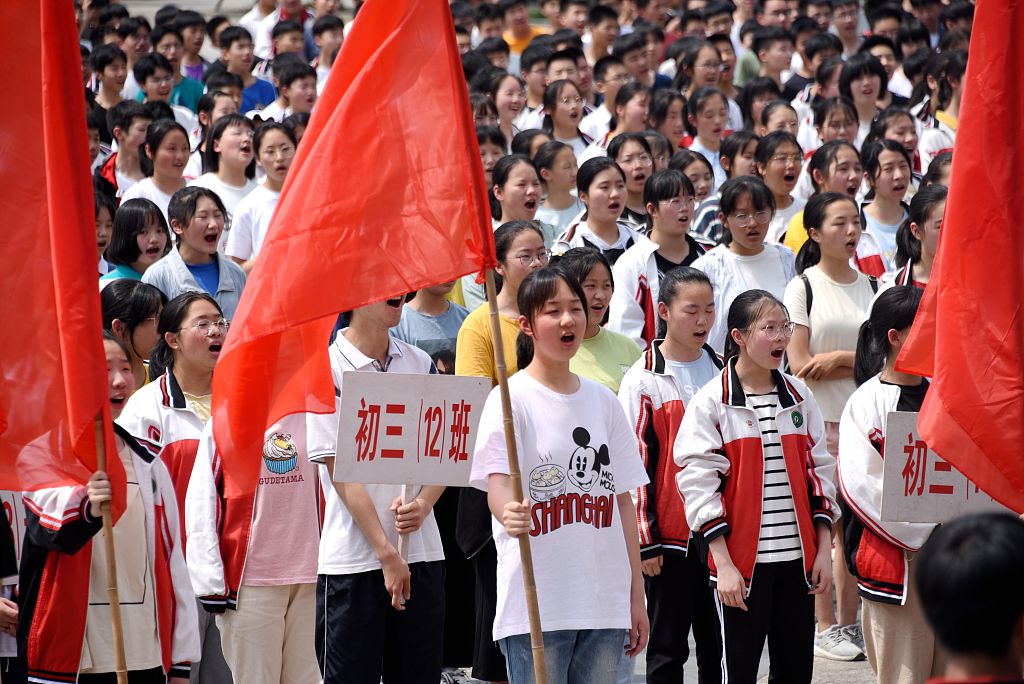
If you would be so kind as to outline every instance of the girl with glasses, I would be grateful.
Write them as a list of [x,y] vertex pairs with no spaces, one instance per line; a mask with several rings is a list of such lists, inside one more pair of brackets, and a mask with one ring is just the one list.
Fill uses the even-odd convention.
[[626,133],[615,138],[608,147],[608,157],[614,160],[624,172],[626,179],[626,199],[621,220],[640,231],[645,231],[648,216],[643,197],[645,183],[654,172],[653,154],[646,138],[642,133]]
[[681,469],[677,480],[690,530],[699,531],[708,547],[707,558],[719,613],[724,647],[723,680],[754,683],[766,639],[773,676],[788,683],[810,684],[813,664],[814,595],[831,591],[831,529],[840,512],[835,500],[835,461],[826,453],[824,423],[814,398],[803,382],[779,370],[794,329],[785,306],[768,291],[752,289],[738,296],[729,308],[727,321],[726,366],[718,377],[705,385],[690,400],[675,440],[674,461]]
[[[769,224],[775,211],[774,196],[761,179],[749,176],[729,179],[722,187],[719,218],[723,226],[722,243],[696,260],[692,265],[706,273],[713,284],[717,311],[728,311],[734,299],[745,291],[756,288],[766,290],[777,298],[781,298],[789,281],[795,276],[794,255],[789,249],[777,244],[765,242]],[[717,351],[724,350],[727,334],[724,317],[717,317],[709,335],[708,344]]]
[[[857,271],[850,266],[862,234],[857,204],[854,199],[843,193],[823,192],[812,197],[803,214],[804,226],[808,239],[801,248],[796,265],[799,276],[788,284],[784,299],[796,328],[788,353],[791,372],[807,383],[819,405],[825,423],[826,449],[834,459],[838,456],[839,420],[846,402],[854,391],[853,370],[858,328],[867,315],[878,284],[876,280]],[[857,619],[858,601],[855,582],[840,554],[835,561],[837,609],[833,609],[831,593],[818,596],[816,600],[817,631],[815,638],[816,653],[834,660],[861,660],[863,639]],[[836,548],[843,548],[842,527],[835,529]]]
[[579,127],[585,113],[584,100],[578,86],[571,81],[562,79],[552,82],[545,90],[543,101],[544,115],[542,129],[553,138],[571,146],[579,162],[587,148],[593,141],[580,131]]
[[617,293],[612,293],[609,324],[610,329],[628,336],[643,350],[655,339],[658,320],[656,310],[661,281],[676,269],[690,265],[706,252],[689,234],[696,206],[692,184],[682,172],[672,169],[655,173],[645,185],[643,198],[647,209],[647,225],[650,237],[640,237],[635,245],[626,251],[616,263],[612,273],[619,284]]
[[759,142],[755,151],[755,165],[758,174],[773,194],[775,205],[775,213],[770,225],[767,239],[772,242],[780,243],[784,239],[789,223],[793,216],[803,209],[806,200],[794,197],[793,193],[803,167],[803,153],[794,136],[786,131],[776,131],[764,136]]

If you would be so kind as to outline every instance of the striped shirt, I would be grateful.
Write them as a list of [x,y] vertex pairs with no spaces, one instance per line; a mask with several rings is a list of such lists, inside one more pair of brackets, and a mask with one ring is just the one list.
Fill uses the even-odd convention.
[[801,558],[802,554],[791,486],[786,469],[780,437],[775,417],[778,406],[778,392],[773,392],[766,394],[747,394],[747,406],[755,411],[760,429],[764,456],[764,478],[761,522],[756,563],[789,561]]

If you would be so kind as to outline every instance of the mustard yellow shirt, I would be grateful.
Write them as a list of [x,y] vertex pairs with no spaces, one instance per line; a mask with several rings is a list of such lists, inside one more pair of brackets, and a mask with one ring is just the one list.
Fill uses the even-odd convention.
[[804,211],[802,210],[793,216],[788,225],[786,235],[784,241],[784,245],[792,250],[796,254],[807,240],[808,236],[807,232],[804,226]]
[[[485,302],[469,314],[462,324],[457,337],[455,375],[466,376],[489,377],[494,387],[498,383],[494,355],[493,339],[488,306]],[[518,321],[505,316],[499,315],[505,362],[509,377],[518,370],[516,359],[516,339],[520,330]]]

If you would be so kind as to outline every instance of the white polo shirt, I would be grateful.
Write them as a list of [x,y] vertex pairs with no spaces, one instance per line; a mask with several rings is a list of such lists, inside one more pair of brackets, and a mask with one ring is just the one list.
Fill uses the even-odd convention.
[[[319,464],[321,485],[326,503],[325,519],[319,546],[318,574],[331,575],[354,574],[382,569],[377,555],[335,490],[324,459],[335,455],[340,417],[342,374],[346,372],[383,372],[380,364],[364,355],[349,342],[341,330],[329,349],[332,376],[336,392],[336,411],[331,414],[306,414],[307,446],[310,461]],[[443,548],[434,515],[432,511],[424,521],[420,529],[406,536],[407,563],[444,560]],[[429,356],[422,350],[390,337],[386,371],[394,373],[432,373],[433,365]],[[390,509],[392,502],[401,495],[401,485],[368,485],[363,485],[374,503],[381,524],[391,543],[397,548],[398,536],[394,524],[394,514]],[[410,487],[409,498],[417,496],[420,488]]]

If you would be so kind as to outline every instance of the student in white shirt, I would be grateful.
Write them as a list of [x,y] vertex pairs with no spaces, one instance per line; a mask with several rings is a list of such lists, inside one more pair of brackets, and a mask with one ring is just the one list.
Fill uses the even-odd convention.
[[618,90],[614,103],[614,113],[609,122],[609,131],[601,137],[594,140],[579,158],[580,163],[597,156],[604,156],[610,147],[612,141],[622,134],[629,133],[637,133],[642,134],[646,128],[651,92],[647,86],[635,81],[627,84]]
[[207,142],[204,165],[207,172],[190,182],[189,186],[204,187],[214,191],[221,198],[227,213],[225,217],[225,229],[219,248],[223,251],[227,238],[230,233],[235,208],[241,200],[257,187],[255,176],[255,154],[253,145],[254,125],[250,120],[239,114],[230,114],[220,119],[214,124]]
[[759,142],[755,151],[755,163],[758,173],[774,196],[775,212],[768,230],[767,240],[776,243],[782,243],[791,218],[803,208],[805,201],[794,197],[793,193],[802,168],[803,160],[802,150],[793,135],[784,131],[774,131],[764,136]]
[[565,230],[581,216],[586,209],[584,204],[575,193],[578,167],[575,155],[567,144],[556,141],[549,141],[541,146],[534,158],[534,162],[543,183],[546,194],[543,204],[538,208],[536,216],[538,220],[554,226],[559,234]]
[[498,606],[492,633],[505,655],[511,684],[534,682],[528,620],[516,537],[529,534],[551,683],[583,682],[613,684],[624,656],[633,657],[645,647],[649,630],[640,565],[639,544],[630,491],[648,482],[637,452],[636,441],[617,398],[608,389],[572,373],[568,365],[583,339],[587,324],[586,299],[578,284],[556,267],[539,270],[528,276],[518,292],[524,356],[530,360],[509,382],[519,461],[527,488],[524,501],[513,501],[499,390],[491,391],[481,418],[470,484],[488,493],[494,538],[498,547]]
[[[608,157],[616,162],[623,171],[626,179],[626,198],[621,220],[630,225],[639,232],[646,232],[648,215],[644,198],[644,185],[654,172],[654,162],[650,146],[642,133],[629,132],[616,135],[607,148]],[[646,97],[643,111],[646,118]],[[619,94],[626,91],[625,87]]]
[[556,242],[553,251],[560,254],[572,248],[588,246],[600,250],[613,265],[622,253],[637,241],[638,234],[633,227],[619,220],[625,206],[626,190],[625,174],[613,160],[607,157],[599,157],[585,162],[577,173],[578,196],[588,208],[584,218],[561,235]]
[[151,123],[147,130],[144,149],[146,160],[139,160],[147,177],[133,185],[121,195],[121,202],[136,198],[150,199],[160,208],[164,215],[165,221],[169,224],[168,206],[174,193],[185,186],[183,173],[188,160],[190,148],[187,133],[181,125],[171,120],[162,120]]
[[228,236],[224,252],[231,259],[242,267],[246,274],[250,273],[264,241],[287,174],[295,154],[296,142],[293,132],[281,124],[267,123],[260,127],[253,140],[256,151],[256,162],[266,175],[264,182],[256,187],[236,205],[231,230]]
[[601,139],[610,129],[610,122],[614,112],[614,106],[619,89],[630,81],[630,76],[620,59],[610,56],[599,58],[594,67],[594,76],[595,90],[603,96],[603,102],[583,118],[579,128],[585,135],[593,140]]
[[544,109],[543,130],[557,140],[571,146],[578,160],[592,141],[581,132],[579,128],[584,112],[584,101],[578,86],[570,80],[559,80],[547,85],[544,96]]
[[711,165],[714,173],[714,184],[712,191],[717,191],[726,179],[726,174],[720,163],[720,154],[722,140],[728,120],[728,100],[721,91],[712,87],[702,87],[695,92],[688,103],[688,129],[694,137],[688,149],[703,155]]
[[[774,210],[774,197],[763,181],[750,175],[728,180],[722,187],[720,207],[720,219],[724,228],[722,243],[695,261],[692,266],[707,273],[714,287],[717,311],[728,311],[734,299],[743,292],[752,289],[765,289],[778,299],[784,294],[786,285],[795,275],[794,263],[795,257],[791,250],[783,246],[764,242]],[[707,341],[713,349],[720,352],[724,349],[727,333],[724,316],[718,316]]]
[[[804,212],[804,225],[809,238],[801,248],[796,264],[799,277],[792,280],[786,288],[785,302],[796,328],[788,352],[791,371],[808,385],[819,405],[825,424],[826,449],[831,456],[838,457],[839,423],[843,408],[855,389],[853,372],[858,330],[865,319],[878,286],[877,282],[850,266],[862,234],[857,203],[845,194],[826,192],[813,195]],[[842,554],[837,554],[834,569],[838,609],[833,609],[831,594],[816,597],[817,632],[815,640],[816,652],[831,659],[852,660],[862,658],[860,628],[857,620],[858,602],[856,584],[846,565]],[[837,527],[834,532],[836,548],[843,548],[843,528]]]
[[184,172],[185,178],[189,180],[197,178],[204,173],[204,157],[211,128],[219,119],[230,114],[239,114],[236,98],[230,94],[216,89],[212,89],[200,98],[197,106],[200,135],[200,140],[190,156],[189,161]]
[[[308,459],[318,465],[326,510],[319,551],[315,643],[320,671],[325,682],[439,682],[442,662],[444,555],[432,508],[445,488],[436,486],[410,486],[408,503],[402,503],[400,485],[367,485],[332,481],[336,453],[342,378],[346,372],[432,373],[434,368],[427,353],[391,337],[388,331],[400,321],[404,298],[398,297],[357,308],[352,313],[350,326],[339,333],[330,347],[331,372],[337,396],[334,413],[306,415]],[[406,559],[397,550],[400,534],[405,536]]]

